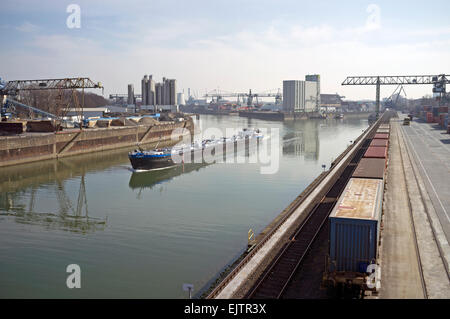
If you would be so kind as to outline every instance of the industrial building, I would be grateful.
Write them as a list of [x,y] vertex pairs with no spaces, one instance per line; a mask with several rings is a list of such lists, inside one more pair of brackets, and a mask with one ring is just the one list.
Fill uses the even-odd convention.
[[128,84],[128,89],[127,100],[127,104],[130,105],[135,104],[134,91],[134,85],[132,84]]
[[152,75],[145,75],[141,82],[142,92],[142,105],[144,106],[177,105],[176,83],[176,79],[169,79],[163,78],[163,82],[159,83],[155,82]]
[[305,113],[314,112],[318,112],[320,105],[320,75],[306,75],[305,81],[297,80],[287,80],[283,81],[283,111],[289,113],[297,113],[301,112]]
[[342,97],[338,94],[321,94],[320,97],[320,103],[321,111],[326,112],[333,112],[340,111],[342,106]]

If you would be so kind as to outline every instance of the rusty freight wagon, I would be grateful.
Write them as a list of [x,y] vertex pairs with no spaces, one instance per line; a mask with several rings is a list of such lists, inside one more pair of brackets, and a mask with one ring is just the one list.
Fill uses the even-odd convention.
[[370,147],[388,147],[388,140],[386,139],[373,139],[369,146]]
[[357,178],[365,178],[384,179],[386,168],[386,160],[382,158],[362,158],[358,165],[353,173],[352,177]]
[[363,157],[366,158],[387,158],[387,153],[388,149],[387,147],[377,146],[370,146],[366,151]]

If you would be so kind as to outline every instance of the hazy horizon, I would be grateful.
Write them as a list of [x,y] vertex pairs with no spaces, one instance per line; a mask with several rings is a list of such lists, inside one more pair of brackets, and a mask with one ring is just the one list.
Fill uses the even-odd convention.
[[[344,3],[333,1],[160,1],[39,1],[7,0],[2,3],[0,28],[3,35],[0,76],[5,80],[86,76],[105,85],[105,95],[127,92],[127,84],[134,84],[136,94],[140,92],[140,81],[145,74],[152,74],[158,82],[164,77],[177,79],[177,90],[186,94],[188,88],[199,97],[215,89],[232,92],[238,91],[273,92],[282,87],[282,80],[303,80],[306,74],[321,74],[321,93],[338,93],[349,99],[375,99],[375,87],[341,87],[342,81],[349,75],[413,75],[450,73],[450,23],[447,16],[450,6],[449,1],[436,1],[431,5],[421,2],[395,1],[348,1]],[[69,4],[80,5],[80,28],[69,28],[67,24]],[[431,85],[405,86],[408,97],[415,98],[431,94]],[[389,96],[396,86],[384,86],[381,91],[381,97]]]

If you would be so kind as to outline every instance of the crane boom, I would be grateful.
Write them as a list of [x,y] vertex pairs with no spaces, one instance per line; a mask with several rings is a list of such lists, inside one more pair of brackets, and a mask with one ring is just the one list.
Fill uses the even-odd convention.
[[[103,90],[104,88],[100,82],[95,82],[88,78],[84,77],[78,77],[74,78],[48,79],[20,80],[15,80],[6,82],[0,81],[1,112],[2,120],[6,115],[6,113],[8,104],[3,105],[7,101],[6,96],[16,96],[22,91],[52,90],[56,90],[59,92],[56,101],[58,107],[63,110],[63,116],[65,116],[69,108],[69,103],[65,106],[63,102],[64,95],[63,91],[70,90],[72,91],[71,97],[74,107],[81,116],[83,115],[84,97],[84,89],[96,88],[100,88]],[[55,115],[36,108],[31,107],[13,100],[9,99],[9,102],[29,109],[42,114],[55,116]],[[76,89],[82,89],[81,105],[75,93]]]
[[342,85],[377,85],[377,79],[380,85],[403,85],[428,84],[432,84],[441,83],[450,84],[450,75],[440,74],[442,75],[423,75],[401,76],[349,76],[343,81]]
[[104,88],[100,82],[95,83],[88,78],[81,78],[46,79],[26,80],[18,80],[10,81],[6,82],[4,86],[0,88],[0,95],[16,95],[19,91],[26,90],[28,91],[33,90],[45,90],[60,89],[64,90],[71,89],[99,88]]
[[446,84],[450,84],[450,75],[442,74],[438,75],[421,75],[399,76],[350,76],[345,79],[342,83],[342,85],[376,85],[376,118],[378,119],[379,115],[380,105],[380,85],[415,85],[432,84],[434,85],[433,90],[434,93],[439,93],[445,97],[446,95]]

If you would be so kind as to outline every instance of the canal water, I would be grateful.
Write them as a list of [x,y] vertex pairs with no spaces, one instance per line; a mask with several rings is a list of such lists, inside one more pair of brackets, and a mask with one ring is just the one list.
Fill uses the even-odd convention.
[[[182,290],[183,283],[193,284],[195,295],[228,264],[238,257],[246,247],[248,230],[253,229],[256,234],[272,221],[326,166],[369,126],[366,119],[321,120],[299,121],[289,123],[265,121],[229,116],[201,115],[201,129],[217,128],[225,132],[226,128],[256,127],[279,132],[279,158],[279,167],[274,174],[261,174],[262,163],[245,163],[188,164],[171,169],[153,172],[133,173],[127,157],[128,150],[116,150],[16,166],[0,168],[0,298],[186,298],[188,293]],[[81,270],[81,288],[69,289],[66,284],[68,276],[67,265],[78,264]]]

